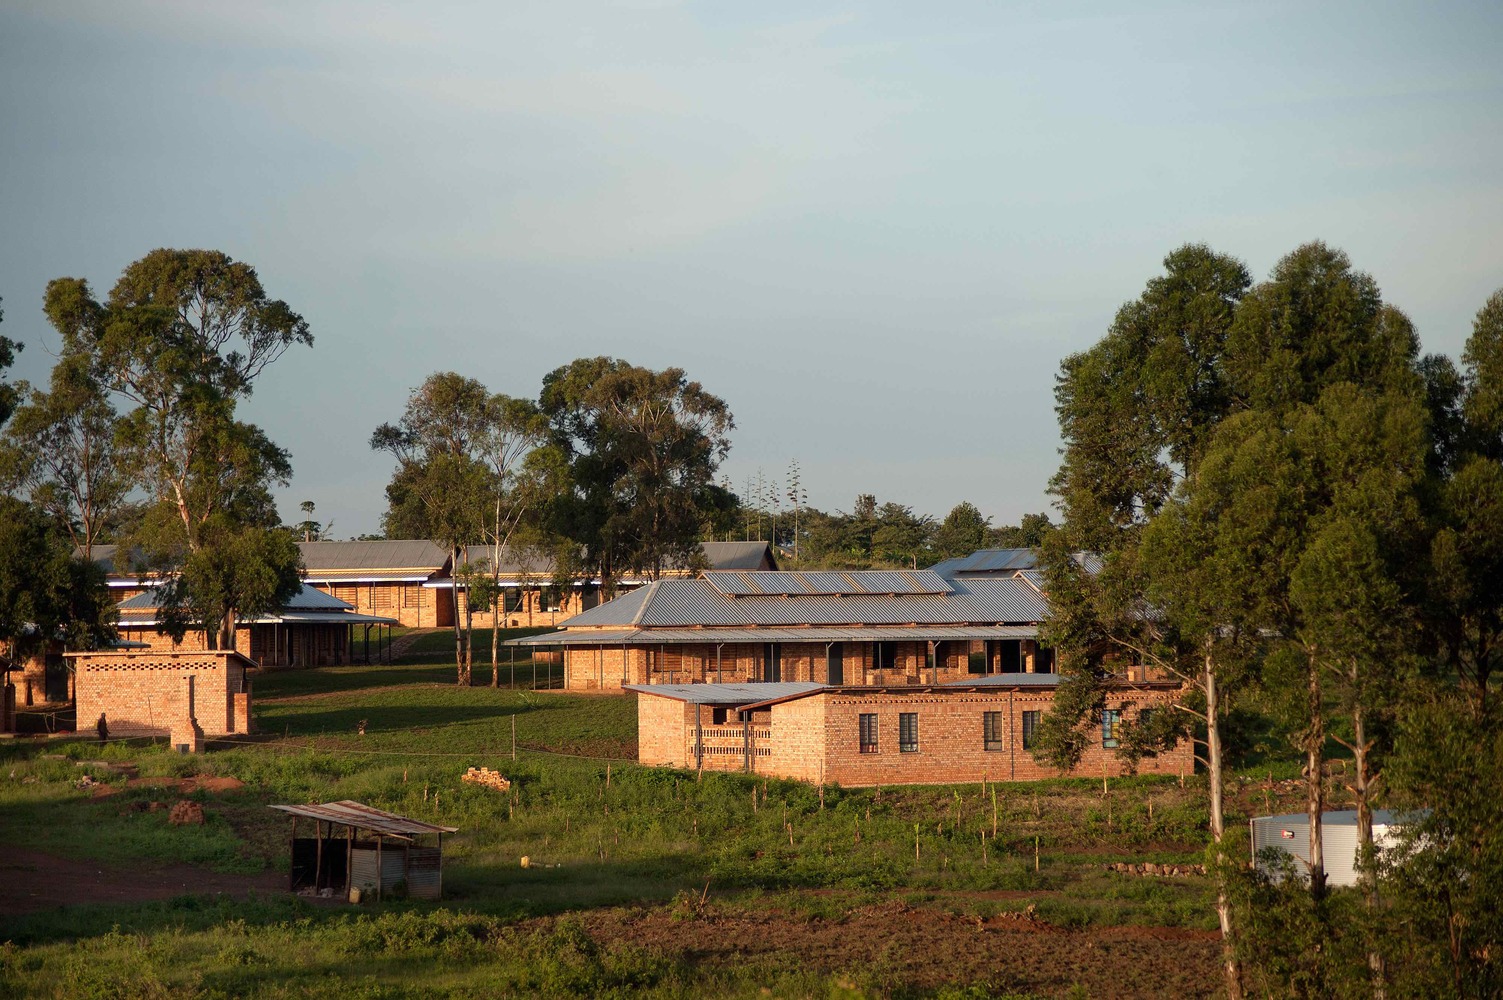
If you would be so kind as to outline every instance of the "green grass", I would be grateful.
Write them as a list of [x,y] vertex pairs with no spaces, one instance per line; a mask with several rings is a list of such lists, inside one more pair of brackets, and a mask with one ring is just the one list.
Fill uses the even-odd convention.
[[[635,697],[585,696],[524,689],[455,686],[452,665],[418,656],[413,662],[268,673],[255,681],[256,737],[219,742],[204,756],[184,757],[147,742],[0,745],[0,842],[28,844],[117,866],[183,861],[234,873],[285,869],[287,819],[266,804],[350,799],[461,829],[445,840],[444,904],[386,903],[367,911],[314,908],[291,898],[88,907],[1,919],[0,995],[76,996],[505,995],[605,996],[630,990],[647,996],[842,995],[844,978],[750,962],[745,969],[708,968],[560,926],[534,933],[513,931],[522,919],[624,905],[670,906],[710,887],[717,904],[839,920],[852,909],[888,899],[984,917],[1033,905],[1044,918],[1066,927],[1136,924],[1212,927],[1208,884],[1202,879],[1135,879],[1102,870],[1112,860],[1201,861],[1207,823],[1201,781],[1146,777],[1111,780],[1109,808],[1097,779],[996,786],[995,840],[991,789],[979,785],[851,790],[736,774],[680,772],[637,766]],[[201,774],[238,778],[243,790],[202,798],[210,821],[203,826],[174,828],[130,803],[162,793],[134,787],[100,800],[74,786],[82,772],[121,785],[121,775],[76,761],[134,762],[143,776]],[[514,781],[510,795],[460,782],[472,764],[499,769]]]

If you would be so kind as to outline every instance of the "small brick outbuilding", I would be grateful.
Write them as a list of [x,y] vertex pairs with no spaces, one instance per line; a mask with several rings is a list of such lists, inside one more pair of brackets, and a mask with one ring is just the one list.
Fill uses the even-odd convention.
[[111,737],[167,736],[176,744],[187,744],[194,749],[201,748],[202,738],[250,732],[251,686],[246,672],[257,665],[235,651],[183,651],[147,650],[136,652],[81,652],[64,654],[72,661],[76,677],[77,715],[80,732],[90,730],[103,715]]

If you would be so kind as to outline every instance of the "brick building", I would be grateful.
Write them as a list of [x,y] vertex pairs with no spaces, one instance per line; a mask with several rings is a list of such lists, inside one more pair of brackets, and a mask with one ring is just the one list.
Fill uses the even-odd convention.
[[82,652],[65,654],[72,662],[76,679],[77,713],[80,731],[88,731],[104,715],[111,737],[168,736],[174,744],[182,743],[199,750],[204,737],[250,732],[250,684],[245,671],[257,665],[235,651],[148,650],[123,652]]
[[[409,627],[453,627],[456,607],[454,591],[456,575],[450,554],[432,542],[421,540],[300,542],[308,584],[351,605],[359,613],[392,617]],[[502,628],[554,625],[598,605],[598,581],[571,580],[566,587],[555,585],[553,560],[544,552],[502,546],[498,563],[502,600],[499,618]],[[701,545],[704,563],[715,569],[773,569],[776,565],[767,542],[708,542]],[[490,546],[473,545],[460,552],[461,574],[465,565],[489,570],[496,554]],[[474,612],[472,625],[489,629],[497,622],[497,611]],[[460,582],[457,609],[462,623],[469,614],[465,586]],[[646,581],[630,577],[618,582],[624,590],[640,586]],[[669,575],[688,575],[691,571],[683,568]]]
[[[877,687],[827,686],[809,682],[748,684],[631,685],[638,694],[640,762],[695,769],[740,771],[850,787],[1030,780],[1059,776],[1057,771],[1035,761],[1031,753],[1033,733],[1053,700],[1058,674],[995,675],[951,684]],[[1178,688],[1171,683],[1122,683],[1108,695],[1104,712],[1091,725],[1091,740],[1073,776],[1121,775],[1126,768],[1115,752],[1122,722],[1136,722],[1173,698]],[[1191,747],[1186,744],[1139,762],[1139,773],[1193,774]]]
[[[347,603],[305,584],[299,593],[280,610],[237,620],[234,648],[257,666],[317,666],[379,661],[389,647],[388,630],[398,622],[392,618],[359,613]],[[150,650],[192,652],[207,649],[203,631],[191,630],[177,643],[161,629],[158,592],[150,588],[120,603],[118,628],[121,641]]]
[[949,580],[931,571],[780,572],[719,570],[691,579],[663,579],[566,620],[559,632],[517,640],[514,645],[562,648],[565,656],[566,687],[575,690],[618,690],[628,684],[811,682],[836,686],[938,684],[992,675],[1045,672],[1053,656],[1037,644],[1037,626],[1049,612],[1042,592],[1024,579]]

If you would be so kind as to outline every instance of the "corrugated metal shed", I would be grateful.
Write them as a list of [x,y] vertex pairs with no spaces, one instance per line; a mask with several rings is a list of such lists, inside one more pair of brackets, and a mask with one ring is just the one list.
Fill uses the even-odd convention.
[[406,836],[426,834],[455,833],[459,829],[429,823],[371,807],[352,800],[340,800],[335,802],[319,804],[293,805],[274,804],[268,807],[294,816],[339,824],[388,836]]
[[[1259,854],[1266,849],[1273,849],[1294,859],[1294,870],[1308,880],[1310,829],[1307,813],[1255,817],[1250,820],[1251,848],[1254,862],[1264,874],[1277,877],[1278,870]],[[1355,809],[1323,812],[1321,843],[1328,884],[1335,886],[1353,886],[1359,881],[1358,860],[1357,814]],[[1373,814],[1374,843],[1380,850],[1396,842],[1400,825],[1421,821],[1427,812],[1401,813],[1376,809]]]
[[653,695],[694,704],[721,705],[739,705],[805,694],[824,689],[824,685],[808,682],[769,682],[748,684],[706,684],[622,685],[624,690]]

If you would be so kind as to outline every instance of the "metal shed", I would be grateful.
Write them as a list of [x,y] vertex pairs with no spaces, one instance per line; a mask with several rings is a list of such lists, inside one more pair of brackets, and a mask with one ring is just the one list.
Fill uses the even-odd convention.
[[[349,800],[320,804],[269,806],[292,816],[290,841],[291,861],[288,889],[339,890],[350,899],[356,890],[381,898],[401,884],[410,898],[437,900],[441,895],[442,834],[458,832],[456,828],[432,824],[387,812]],[[298,837],[298,818],[314,820],[314,837]],[[434,846],[423,846],[418,837],[436,836]],[[344,836],[335,836],[335,826],[343,826]]]
[[[1310,824],[1306,813],[1251,818],[1250,823],[1253,860],[1259,870],[1267,875],[1276,875],[1274,868],[1259,855],[1264,849],[1271,848],[1294,858],[1296,871],[1308,877],[1310,841]],[[1358,853],[1357,814],[1355,810],[1327,811],[1322,814],[1322,849],[1328,884],[1334,886],[1352,886],[1358,883]],[[1423,814],[1399,814],[1386,810],[1375,810],[1373,814],[1374,844],[1381,850],[1397,842],[1398,828],[1406,822],[1416,822]]]

